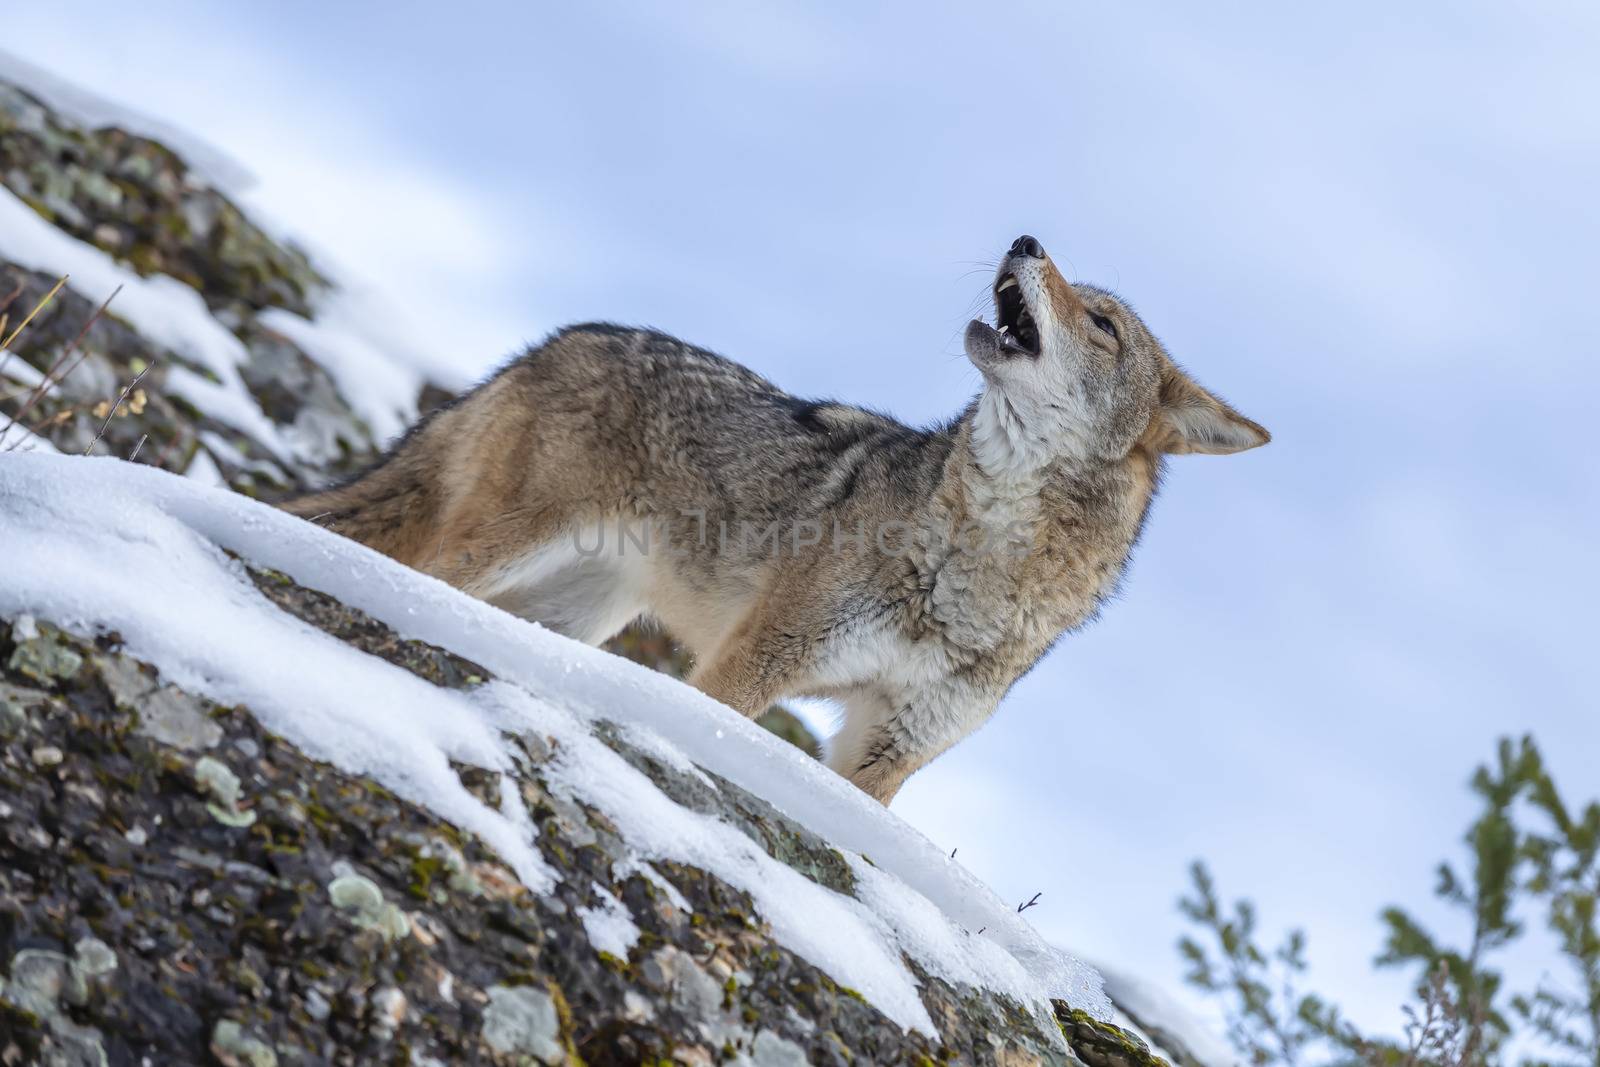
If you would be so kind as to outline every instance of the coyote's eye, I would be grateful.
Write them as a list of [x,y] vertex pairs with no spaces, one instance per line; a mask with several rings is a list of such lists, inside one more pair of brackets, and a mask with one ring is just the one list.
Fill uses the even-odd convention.
[[1117,339],[1117,334],[1115,325],[1110,318],[1100,314],[1092,314],[1091,319],[1094,325],[1113,339]]

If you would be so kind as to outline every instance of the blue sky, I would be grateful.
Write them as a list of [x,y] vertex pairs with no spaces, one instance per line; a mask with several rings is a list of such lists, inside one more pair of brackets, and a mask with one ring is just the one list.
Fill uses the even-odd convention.
[[1464,779],[1502,733],[1534,732],[1572,795],[1600,795],[1594,637],[1600,511],[1592,418],[1599,391],[1600,12],[1591,5],[1289,5],[855,4],[367,5],[76,2],[7,12],[7,49],[187,128],[242,159],[261,179],[248,202],[405,303],[428,339],[475,372],[564,321],[601,318],[652,324],[746,362],[796,393],[837,395],[923,423],[958,410],[979,384],[959,345],[996,258],[1019,232],[1035,233],[1072,276],[1117,288],[1196,376],[1275,432],[1271,447],[1237,457],[1175,460],[1121,600],[1024,679],[990,725],[910,783],[895,807],[1011,898],[1044,891],[1034,920],[1062,942],[1177,986],[1175,898],[1192,856],[1211,860],[1225,890],[1257,896],[1267,924],[1306,923],[1317,983],[1371,1024],[1392,1025],[1405,981],[1371,976],[1382,904],[1427,902],[1434,865],[1473,812]]

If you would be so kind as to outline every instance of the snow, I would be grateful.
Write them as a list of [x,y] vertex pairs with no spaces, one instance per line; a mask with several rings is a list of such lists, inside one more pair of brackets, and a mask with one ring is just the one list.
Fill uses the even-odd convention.
[[204,449],[196,449],[194,456],[185,472],[185,476],[205,486],[216,488],[227,488],[227,482],[212,456]]
[[[498,808],[466,791],[449,765],[453,760],[509,775],[516,764],[506,734],[536,732],[554,742],[544,770],[551,791],[598,810],[614,823],[640,866],[663,859],[700,867],[749,893],[778,941],[863,995],[905,1028],[934,1031],[904,957],[947,981],[991,988],[1047,1014],[1053,996],[1105,1016],[1110,1010],[1093,970],[1047,944],[1028,922],[914,829],[798,750],[680,682],[550,633],[357,545],[253,501],[162,472],[113,460],[13,454],[0,459],[0,614],[30,614],[82,634],[117,630],[134,656],[157,666],[171,681],[228,704],[247,704],[265,725],[316,757],[364,775],[487,841],[533,890],[547,889],[557,876],[540,855],[518,789],[503,787]],[[731,824],[681,807],[594,735],[599,721],[617,722],[630,742],[674,753],[751,791],[841,849],[857,875],[857,896],[838,894],[776,861]],[[229,552],[327,592],[411,637],[438,644],[486,667],[497,679],[467,692],[443,690],[348,646],[280,611],[259,593]],[[591,910],[583,919],[595,943],[629,943],[631,922],[620,902]]]
[[1170,1060],[1171,1056],[1161,1050],[1164,1043],[1181,1043],[1185,1050],[1204,1067],[1239,1067],[1242,1058],[1228,1044],[1217,1036],[1214,1028],[1201,1020],[1164,990],[1145,980],[1097,962],[1096,966],[1103,977],[1105,989],[1132,1024],[1132,1028],[1143,1034],[1158,1052]]
[[603,887],[595,886],[602,903],[599,908],[579,908],[578,914],[593,947],[598,951],[606,952],[625,961],[631,949],[639,940],[641,933],[624,904],[612,893]]
[[248,169],[219,149],[169,124],[108,100],[73,84],[11,53],[0,49],[0,79],[18,85],[59,115],[91,129],[114,127],[163,144],[184,159],[190,169],[208,183],[224,191],[239,192],[256,183]]
[[28,387],[37,387],[44,379],[44,374],[25,362],[14,354],[4,349],[0,349],[0,376]]
[[13,452],[37,452],[54,453],[58,451],[51,442],[35,435],[21,425],[8,425],[9,419],[0,413],[0,453]]

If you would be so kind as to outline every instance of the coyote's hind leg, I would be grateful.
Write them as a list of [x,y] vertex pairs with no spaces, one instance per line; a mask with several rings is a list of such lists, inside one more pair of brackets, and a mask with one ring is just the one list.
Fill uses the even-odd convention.
[[774,625],[764,612],[758,609],[735,629],[713,656],[698,665],[689,680],[692,685],[750,718],[758,717],[776,700],[790,690],[807,661],[812,643],[789,628],[781,629]]

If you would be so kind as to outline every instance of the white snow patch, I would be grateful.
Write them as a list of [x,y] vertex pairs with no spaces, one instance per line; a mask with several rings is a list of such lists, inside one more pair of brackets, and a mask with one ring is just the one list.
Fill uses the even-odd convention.
[[197,449],[184,475],[202,485],[217,488],[227,488],[227,483],[220,469],[210,453],[204,449]]
[[719,791],[717,784],[697,766],[684,751],[668,742],[657,733],[635,722],[627,721],[614,721],[613,725],[622,739],[642,753],[657,759],[667,767],[694,778],[714,793]]
[[545,767],[551,790],[600,810],[643,859],[663,858],[698,867],[749,893],[778,940],[844,984],[856,989],[904,1027],[936,1032],[899,957],[902,949],[921,959],[920,946],[896,945],[860,903],[811,881],[772,858],[743,833],[723,821],[680,807],[639,771],[591,734],[591,722],[546,702],[505,681],[495,681],[475,691],[487,715],[504,730],[534,729],[556,740],[556,755]]
[[210,184],[225,191],[240,192],[256,183],[248,169],[221,150],[167,123],[105,99],[11,53],[0,49],[0,79],[18,85],[60,116],[90,129],[113,127],[161,143],[184,159],[189,168]]
[[22,425],[8,425],[9,417],[0,413],[0,454],[11,452],[19,453],[28,452],[59,453],[50,441],[37,436]]
[[[133,655],[157,665],[172,681],[228,703],[247,703],[264,724],[314,755],[366,775],[486,840],[536,890],[556,877],[537,851],[516,789],[503,789],[498,811],[466,791],[448,765],[451,759],[508,774],[515,764],[505,733],[535,731],[554,740],[554,756],[543,766],[549,788],[606,814],[642,864],[659,858],[696,866],[749,893],[780,942],[867,998],[902,1026],[933,1032],[903,954],[940,978],[994,988],[1045,1014],[1053,996],[1105,1017],[1111,1009],[1092,970],[1046,943],[1025,919],[911,827],[798,750],[682,683],[526,623],[362,547],[248,499],[208,489],[163,472],[110,460],[29,455],[0,458],[0,613],[30,613],[81,633],[118,629]],[[618,722],[763,798],[843,851],[858,874],[857,897],[829,890],[773,859],[734,826],[679,806],[593,734],[600,719]],[[467,693],[442,690],[331,638],[271,606],[223,548],[330,594],[411,637],[443,646],[485,667],[499,679]]]
[[577,913],[592,945],[598,951],[605,952],[625,961],[642,933],[623,902],[603,886],[593,886],[602,902],[598,908],[578,908]]
[[0,348],[0,377],[8,378],[27,387],[36,387],[44,381],[44,374],[25,362],[15,354]]
[[[486,839],[530,887],[548,887],[554,878],[521,826],[485,806],[463,786],[449,765],[450,758],[490,769],[510,768],[498,736],[463,695],[431,685],[381,660],[363,654],[280,611],[269,611],[240,566],[205,535],[141,496],[150,486],[139,474],[156,471],[118,461],[71,463],[65,457],[0,456],[0,541],[7,545],[0,571],[0,610],[16,614],[29,602],[44,609],[33,614],[78,632],[122,631],[131,655],[157,665],[171,681],[228,704],[247,703],[264,723],[290,737],[307,753],[376,780]],[[230,495],[166,474],[155,481],[182,487],[192,503],[229,500]],[[244,534],[270,526],[257,515],[234,512]]]

